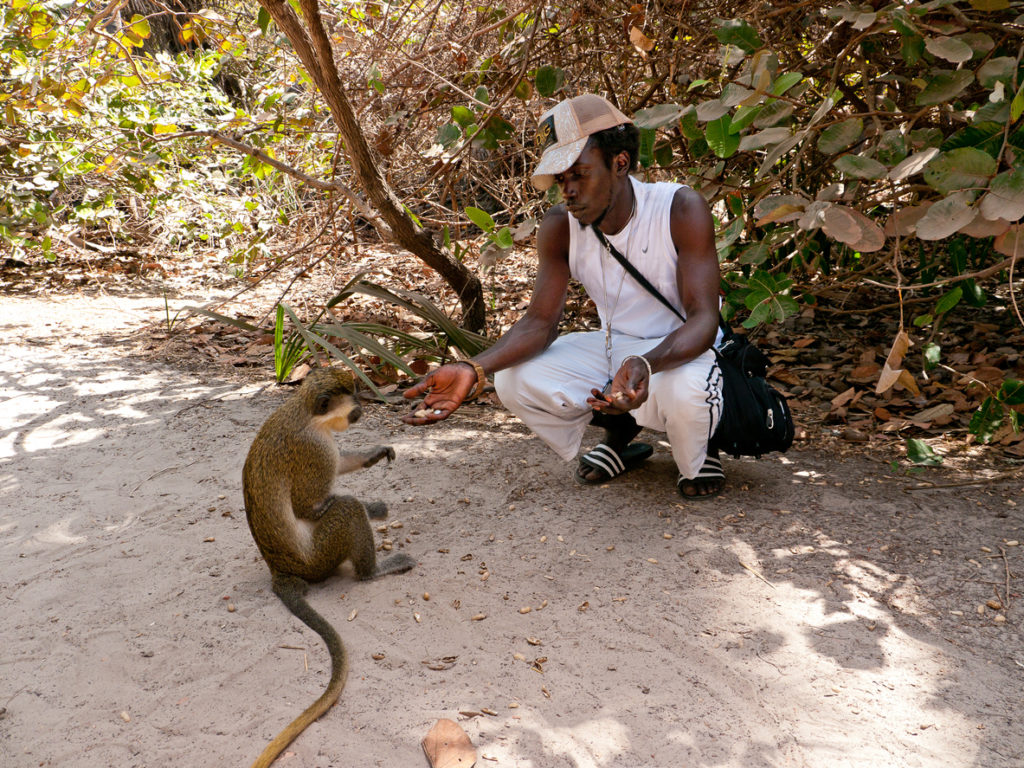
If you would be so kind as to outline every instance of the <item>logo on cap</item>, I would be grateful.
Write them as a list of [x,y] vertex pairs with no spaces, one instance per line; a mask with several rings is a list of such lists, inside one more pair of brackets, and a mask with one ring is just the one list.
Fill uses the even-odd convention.
[[549,116],[539,124],[535,137],[535,145],[538,152],[542,154],[547,148],[557,142],[557,138],[553,116]]

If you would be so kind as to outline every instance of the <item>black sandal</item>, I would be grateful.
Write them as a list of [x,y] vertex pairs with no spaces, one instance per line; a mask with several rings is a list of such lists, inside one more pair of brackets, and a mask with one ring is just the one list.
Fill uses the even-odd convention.
[[[590,485],[604,483],[640,465],[653,454],[653,446],[646,443],[635,442],[628,445],[620,454],[603,442],[579,458],[579,465],[574,476],[577,482],[584,485]],[[594,478],[586,477],[585,473],[592,469],[600,474]]]

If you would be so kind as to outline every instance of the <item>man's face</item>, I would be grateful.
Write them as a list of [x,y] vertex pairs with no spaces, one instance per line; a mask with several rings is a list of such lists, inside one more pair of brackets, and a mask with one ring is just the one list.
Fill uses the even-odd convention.
[[560,189],[568,212],[583,225],[588,226],[597,220],[607,209],[611,203],[615,178],[598,149],[588,145],[573,165],[562,174],[558,174],[554,178]]

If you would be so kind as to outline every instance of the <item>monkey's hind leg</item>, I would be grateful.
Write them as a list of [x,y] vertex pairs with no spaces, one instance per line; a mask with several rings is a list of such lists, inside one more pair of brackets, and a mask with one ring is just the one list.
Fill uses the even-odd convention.
[[[319,520],[315,535],[313,548],[315,552],[325,552],[344,553],[339,561],[332,564],[325,561],[324,565],[330,565],[330,569],[322,571],[313,578],[325,578],[345,559],[351,560],[356,577],[361,580],[368,580],[382,575],[405,572],[415,567],[415,559],[403,553],[390,556],[378,565],[376,558],[374,535],[367,514],[367,508],[357,499],[351,496],[334,496],[329,499]],[[380,508],[373,504],[375,510]]]
[[321,636],[328,648],[332,666],[331,678],[323,694],[273,739],[254,763],[252,768],[267,768],[288,745],[313,722],[325,713],[340,697],[346,681],[349,669],[347,654],[339,636],[329,622],[311,607],[304,597],[309,587],[307,582],[299,577],[281,574],[273,574],[273,590],[295,616]]

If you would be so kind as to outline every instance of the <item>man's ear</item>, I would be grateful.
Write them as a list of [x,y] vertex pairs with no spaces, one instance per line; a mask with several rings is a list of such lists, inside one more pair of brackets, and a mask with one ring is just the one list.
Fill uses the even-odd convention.
[[629,153],[624,150],[617,154],[614,161],[614,167],[617,175],[622,176],[627,175],[629,171],[630,161]]

